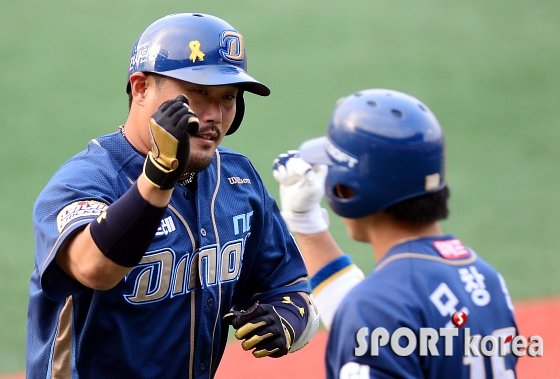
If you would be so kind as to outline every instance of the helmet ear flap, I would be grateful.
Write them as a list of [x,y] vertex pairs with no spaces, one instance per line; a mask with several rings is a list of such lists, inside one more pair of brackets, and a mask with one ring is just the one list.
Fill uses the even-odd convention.
[[239,127],[242,121],[244,114],[245,110],[244,95],[244,91],[240,88],[237,96],[236,99],[236,113],[233,121],[230,127],[226,133],[226,135],[230,135],[234,133]]
[[376,209],[375,198],[378,193],[375,189],[374,185],[368,178],[361,175],[355,170],[337,166],[330,166],[325,185],[325,195],[327,202],[333,211],[338,215],[347,218],[357,218],[379,211]]

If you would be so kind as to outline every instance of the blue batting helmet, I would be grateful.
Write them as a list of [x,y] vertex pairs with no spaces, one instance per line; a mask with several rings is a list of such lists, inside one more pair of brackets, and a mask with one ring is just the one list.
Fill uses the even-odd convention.
[[242,120],[245,108],[243,96],[244,90],[263,96],[268,96],[270,92],[269,88],[247,74],[247,58],[242,35],[228,23],[218,17],[197,13],[180,13],[166,16],[152,23],[139,36],[132,49],[128,73],[127,94],[130,90],[130,76],[136,72],[156,73],[168,77],[200,85],[239,85],[236,114],[233,122],[227,134],[232,134],[237,130]]
[[[438,121],[429,108],[417,99],[404,93],[386,89],[370,89],[361,91],[339,100],[332,115],[326,136],[306,141],[299,148],[301,157],[311,163],[320,163],[329,165],[326,183],[326,199],[335,213],[345,218],[359,218],[379,211],[404,200],[440,190],[446,186],[445,176],[444,136]],[[338,186],[342,186],[350,196],[341,196],[334,190]]]

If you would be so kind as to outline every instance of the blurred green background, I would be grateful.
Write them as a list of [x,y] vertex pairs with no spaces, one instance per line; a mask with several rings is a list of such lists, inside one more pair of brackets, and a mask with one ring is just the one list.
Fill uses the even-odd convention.
[[[243,34],[247,46],[249,72],[270,87],[273,94],[267,98],[246,94],[247,111],[241,131],[225,139],[223,145],[246,154],[254,163],[275,198],[279,193],[271,172],[271,162],[280,153],[325,132],[334,103],[340,97],[365,88],[381,87],[399,90],[418,97],[434,111],[447,134],[448,180],[452,191],[451,218],[442,225],[476,250],[504,275],[514,300],[560,294],[558,240],[560,220],[560,105],[560,2],[551,0],[529,1],[380,1],[372,0],[272,1],[260,0],[220,1],[125,0],[37,1],[1,0],[0,5],[0,138],[1,144],[0,217],[0,374],[25,369],[25,337],[28,281],[33,268],[34,239],[30,214],[36,197],[56,169],[68,158],[84,148],[91,138],[114,131],[127,115],[125,84],[130,51],[138,34],[155,19],[174,12],[205,12],[224,18]],[[331,214],[332,230],[341,246],[368,272],[374,264],[369,246],[350,241],[341,222]]]

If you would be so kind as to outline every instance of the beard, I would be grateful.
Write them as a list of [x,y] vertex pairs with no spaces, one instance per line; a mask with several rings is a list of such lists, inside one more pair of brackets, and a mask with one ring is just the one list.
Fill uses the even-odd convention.
[[[191,151],[189,161],[185,171],[191,173],[196,173],[201,171],[207,168],[211,164],[215,150],[211,154],[207,151],[199,152],[195,152]],[[222,131],[218,126],[214,125],[209,125],[199,129],[198,133],[205,133],[209,131],[213,131],[216,135],[215,139],[220,143],[223,137]]]
[[208,167],[212,161],[213,157],[213,153],[212,155],[207,154],[191,153],[185,172],[194,173],[200,172]]

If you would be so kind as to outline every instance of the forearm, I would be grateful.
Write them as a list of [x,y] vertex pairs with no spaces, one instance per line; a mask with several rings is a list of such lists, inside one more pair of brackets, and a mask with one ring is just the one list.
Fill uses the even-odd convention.
[[328,329],[330,329],[334,315],[340,303],[349,291],[364,278],[363,272],[346,256],[338,246],[328,230],[323,232],[314,234],[295,234],[299,246],[307,266],[311,281],[315,303],[324,326]]
[[157,207],[166,207],[170,200],[174,189],[168,190],[162,190],[156,187],[146,178],[145,174],[141,174],[137,181],[138,189],[143,198],[153,205]]
[[322,232],[311,234],[294,233],[297,242],[304,259],[310,277],[315,275],[318,271],[329,263],[344,255],[343,251],[339,247],[328,230]]
[[[152,185],[142,174],[137,181],[138,198],[140,203],[148,201],[147,209],[152,212],[147,221],[152,225],[148,229],[144,229],[145,223],[131,224],[124,217],[116,223],[113,217],[110,229],[118,230],[114,237],[103,230],[96,230],[97,238],[92,235],[92,227],[99,228],[95,223],[108,222],[103,215],[80,231],[69,237],[67,241],[58,251],[56,257],[57,262],[65,273],[89,288],[100,290],[113,289],[141,258],[151,239],[147,236],[145,242],[129,249],[124,248],[120,251],[111,246],[129,246],[138,240],[134,236],[136,229],[139,235],[155,233],[161,219],[158,215],[158,209],[167,206],[173,190],[161,190]],[[123,205],[125,212],[133,212],[138,203],[131,203],[129,198],[126,204],[121,203],[119,213],[123,213]],[[145,213],[137,212],[132,218],[145,217]],[[102,244],[96,243],[96,239],[103,242]],[[127,241],[132,237],[135,241]],[[111,207],[105,212],[110,213]]]
[[69,237],[67,241],[58,251],[55,259],[64,272],[71,277],[87,287],[97,290],[106,290],[114,287],[132,269],[129,267],[124,267],[117,264],[106,257],[99,249],[93,240],[90,233],[90,225]]

